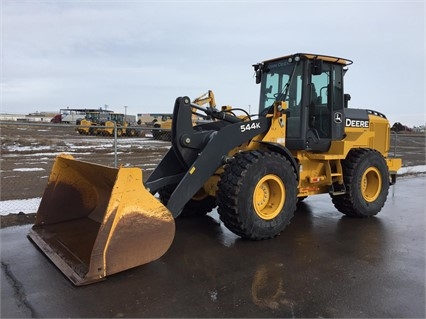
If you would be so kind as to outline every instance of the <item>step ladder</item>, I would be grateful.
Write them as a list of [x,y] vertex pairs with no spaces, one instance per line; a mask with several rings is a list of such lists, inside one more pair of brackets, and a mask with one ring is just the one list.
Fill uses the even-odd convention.
[[331,183],[329,189],[329,194],[334,195],[342,195],[346,193],[346,189],[343,178],[343,172],[342,165],[340,160],[330,160],[328,161],[327,161],[325,166],[326,170],[327,180],[331,181]]

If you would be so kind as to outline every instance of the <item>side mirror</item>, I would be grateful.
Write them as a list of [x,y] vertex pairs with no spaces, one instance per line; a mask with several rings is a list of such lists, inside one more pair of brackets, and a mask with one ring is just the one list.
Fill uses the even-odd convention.
[[312,75],[320,75],[322,73],[323,65],[323,61],[318,59],[313,59],[311,63],[311,71]]
[[262,83],[261,82],[261,74],[262,74],[261,70],[257,70],[256,73],[255,78],[256,76],[256,84]]
[[256,83],[257,84],[261,83],[261,79],[262,73],[261,65],[260,63],[258,64],[254,64],[253,66],[255,71],[255,75]]
[[350,94],[346,94],[348,93],[344,94],[344,108],[348,108],[348,103],[351,99],[351,98]]

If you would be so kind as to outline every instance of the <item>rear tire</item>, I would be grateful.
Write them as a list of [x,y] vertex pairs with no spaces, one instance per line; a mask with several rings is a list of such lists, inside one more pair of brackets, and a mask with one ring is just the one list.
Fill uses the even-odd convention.
[[293,167],[285,157],[277,153],[260,151],[240,152],[225,167],[218,185],[219,190],[217,195],[218,211],[220,218],[227,228],[241,237],[256,240],[271,238],[277,235],[288,225],[296,209],[297,197],[297,178]]
[[387,197],[389,189],[389,174],[386,162],[382,155],[377,151],[370,149],[357,149],[351,151],[342,163],[344,179],[344,183],[346,188],[346,193],[342,195],[331,195],[334,206],[342,213],[351,217],[367,217],[375,215],[382,209]]

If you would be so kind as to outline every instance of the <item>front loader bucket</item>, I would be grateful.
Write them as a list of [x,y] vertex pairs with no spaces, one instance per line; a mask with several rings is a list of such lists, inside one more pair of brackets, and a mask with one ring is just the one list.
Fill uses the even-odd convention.
[[168,209],[144,188],[142,177],[142,171],[137,168],[113,168],[74,160],[72,156],[60,155],[56,159],[37,213],[36,222],[27,235],[75,285],[83,285],[102,280],[108,275],[150,262],[159,258],[167,251],[173,241],[175,230],[174,220]]

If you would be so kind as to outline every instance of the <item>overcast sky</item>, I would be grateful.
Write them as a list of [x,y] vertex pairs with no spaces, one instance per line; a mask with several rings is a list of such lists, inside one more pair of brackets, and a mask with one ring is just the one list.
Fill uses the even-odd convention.
[[26,113],[38,111],[55,111],[67,107],[98,108],[108,104],[108,109],[124,113],[126,105],[128,114],[163,112],[171,112],[176,97],[185,95],[194,98],[210,89],[214,91],[218,105],[230,105],[255,111],[258,106],[259,86],[254,83],[252,64],[275,57],[298,52],[319,53],[347,58],[354,61],[345,77],[345,91],[353,96],[349,107],[369,108],[385,113],[392,123],[398,121],[410,126],[425,124],[425,4],[424,0],[408,1],[212,1],[94,1],[43,1],[1,0],[1,113]]

